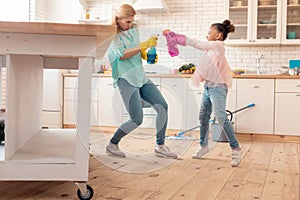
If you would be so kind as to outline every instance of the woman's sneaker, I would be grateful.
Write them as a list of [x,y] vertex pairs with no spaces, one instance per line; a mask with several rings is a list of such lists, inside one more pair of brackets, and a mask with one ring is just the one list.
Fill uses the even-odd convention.
[[207,145],[206,147],[200,147],[198,151],[194,154],[192,156],[193,159],[200,159],[204,157],[205,155],[209,153],[210,149]]
[[239,165],[241,161],[241,157],[242,153],[241,149],[237,150],[232,150],[231,155],[232,159],[231,164],[232,167],[236,167],[239,166]]
[[118,145],[111,143],[110,144],[106,146],[106,152],[110,155],[115,157],[119,157],[122,158],[126,157],[124,153],[119,149]]
[[165,145],[156,145],[155,148],[155,155],[158,157],[168,158],[177,159],[178,156],[175,153],[171,152],[169,148]]

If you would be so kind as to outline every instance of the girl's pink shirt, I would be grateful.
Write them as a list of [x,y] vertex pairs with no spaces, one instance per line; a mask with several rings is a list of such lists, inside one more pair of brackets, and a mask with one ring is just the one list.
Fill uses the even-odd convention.
[[224,41],[202,41],[194,39],[187,38],[186,45],[191,46],[204,52],[203,56],[199,59],[199,63],[195,66],[198,67],[192,77],[196,81],[205,81],[220,84],[226,84],[227,87],[231,87],[232,83],[232,76],[230,67],[225,56],[225,45]]

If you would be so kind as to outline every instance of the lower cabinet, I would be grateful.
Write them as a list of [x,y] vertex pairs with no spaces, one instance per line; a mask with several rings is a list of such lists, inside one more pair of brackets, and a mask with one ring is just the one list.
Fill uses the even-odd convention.
[[62,127],[61,123],[62,125],[62,116],[61,111],[43,111],[42,114],[42,123],[43,127],[52,128],[60,128]]
[[[143,120],[142,124],[138,127],[145,128],[155,128],[156,126],[156,112],[148,103],[142,102],[143,108]],[[129,120],[129,115],[121,98],[122,104],[122,114],[119,116],[122,116],[122,122],[127,122],[125,121]],[[151,80],[156,86],[160,91],[161,89],[161,78],[151,78]]]
[[[77,77],[71,77],[65,76],[64,78],[63,101],[63,125],[64,127],[68,126],[72,126],[76,124],[76,119],[77,117],[75,113],[77,113]],[[98,77],[93,77],[92,80],[91,103],[90,122],[91,126],[98,126],[98,115],[97,111],[98,103],[97,104],[98,98],[98,92],[95,92],[98,80]]]
[[[226,109],[232,111],[242,108],[254,102],[255,106],[238,112],[233,115],[234,126],[236,133],[272,134],[283,135],[300,135],[300,125],[299,121],[300,117],[300,79],[276,79],[272,78],[268,79],[234,78],[232,86],[228,92]],[[161,92],[168,104],[168,129],[183,130],[195,127],[199,125],[199,110],[203,93],[203,82],[196,86],[190,83],[190,78],[179,78],[155,77],[151,79]],[[95,76],[92,79],[91,126],[109,126],[118,127],[129,118],[118,89],[113,88],[113,81],[112,77]],[[76,102],[77,94],[77,77],[64,76],[64,83],[63,125],[74,125],[76,117],[74,114],[77,108]],[[155,128],[156,120],[156,112],[151,106],[144,104],[143,112],[144,114],[143,122],[140,127],[145,128]],[[48,113],[48,118],[59,113]],[[56,124],[56,121],[47,120],[49,123]],[[211,119],[214,119],[212,113]]]
[[97,109],[98,117],[98,125],[101,126],[119,126],[122,122],[122,115],[123,103],[118,89],[117,88],[113,88],[113,81],[112,77],[98,77],[97,92],[98,90],[98,111]]
[[187,114],[186,119],[187,129],[190,129],[195,127],[199,125],[199,111],[203,93],[203,84],[201,83],[194,85],[191,83],[191,79],[187,78],[188,85],[187,92],[187,104],[186,108],[187,110]]
[[186,129],[187,127],[187,118],[187,106],[188,108],[187,99],[187,86],[188,84],[186,79],[184,78],[162,78],[161,81],[161,92],[165,99],[168,104],[168,123],[167,128],[170,129]]
[[283,135],[295,135],[300,136],[300,125],[299,121],[300,117],[300,80],[277,79],[275,89],[275,123],[274,134]]
[[273,134],[274,106],[274,79],[237,79],[237,108],[241,108],[246,106],[251,103],[255,103],[254,107],[241,111],[236,114],[236,132],[241,133],[246,133],[269,134]]
[[[198,85],[194,85],[191,83],[191,79],[188,79],[188,90],[187,95],[188,99],[187,108],[187,128],[189,129],[195,127],[199,125],[199,115],[202,98],[202,97],[204,90],[204,83],[199,83]],[[236,79],[233,79],[232,87],[228,90],[226,105],[226,109],[230,111],[235,111],[236,109]],[[234,113],[233,117],[233,121],[235,121],[235,119],[236,115]],[[212,114],[211,119],[215,118],[214,117],[212,112]],[[235,128],[235,123],[233,123],[233,127]]]

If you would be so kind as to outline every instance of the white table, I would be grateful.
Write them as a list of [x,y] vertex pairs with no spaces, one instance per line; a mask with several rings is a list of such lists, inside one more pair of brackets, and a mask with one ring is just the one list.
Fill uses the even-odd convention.
[[[6,108],[5,151],[4,160],[0,161],[0,180],[67,180],[85,184],[78,184],[82,194],[87,194],[85,183],[88,179],[89,146],[91,90],[91,72],[94,59],[103,55],[110,42],[115,31],[114,26],[102,25],[68,24],[50,23],[15,22],[0,22],[0,55],[6,55],[7,78],[6,83]],[[77,102],[74,109],[77,122],[75,129],[42,129],[42,121],[43,72],[44,68],[65,69],[79,69],[77,88]]]

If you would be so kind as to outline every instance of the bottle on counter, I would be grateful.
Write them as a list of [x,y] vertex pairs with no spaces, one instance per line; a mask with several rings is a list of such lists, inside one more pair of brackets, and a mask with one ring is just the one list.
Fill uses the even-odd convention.
[[86,9],[85,15],[85,19],[90,19],[90,13],[89,9]]

